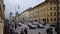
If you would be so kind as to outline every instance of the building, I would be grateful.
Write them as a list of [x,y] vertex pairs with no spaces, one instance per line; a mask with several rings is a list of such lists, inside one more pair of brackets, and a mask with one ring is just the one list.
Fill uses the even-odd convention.
[[53,24],[57,22],[57,10],[56,12],[57,9],[56,4],[56,0],[45,0],[44,2],[38,5],[39,7],[39,9],[40,21],[43,21],[46,25],[46,23]]
[[30,17],[30,21],[32,18],[32,21],[36,21],[39,22],[39,17],[40,19],[39,14],[39,10],[38,9],[39,7],[38,6],[36,7],[31,8],[31,10],[29,10],[30,14],[29,12]]
[[14,24],[15,21],[16,23],[16,17],[12,15],[14,14],[11,12],[10,11],[9,22],[10,25]]
[[44,23],[45,24],[50,23],[48,24],[53,24],[57,22],[57,8],[56,4],[57,6],[56,0],[45,0],[45,1],[32,8],[28,11],[30,20],[34,21],[37,20],[37,22]]
[[24,11],[21,13],[21,18],[22,22],[28,22],[29,20],[29,18],[28,9]]
[[20,22],[21,22],[21,13],[20,15],[17,11],[16,13],[16,17],[15,15],[17,21]]
[[58,11],[59,21],[60,24],[60,0],[57,1],[59,1],[58,5],[57,9],[58,7]]
[[21,14],[19,14],[18,17],[18,22],[21,22]]
[[13,17],[12,12],[10,12],[10,16],[9,17],[11,23],[13,19]]
[[17,11],[16,13],[16,17],[15,15],[16,19],[16,22],[18,22],[18,16],[19,18],[18,13]]
[[33,9],[31,7],[28,9],[28,13],[29,17],[27,18],[29,18],[29,22],[33,21]]
[[56,4],[57,8],[57,24],[56,22],[57,26],[55,28],[55,32],[56,30],[57,34],[60,34],[60,0],[57,0],[57,6]]
[[5,6],[3,2],[3,0],[0,0],[0,34],[3,34],[4,24],[4,19],[5,19],[4,15],[5,11],[4,13],[5,9]]

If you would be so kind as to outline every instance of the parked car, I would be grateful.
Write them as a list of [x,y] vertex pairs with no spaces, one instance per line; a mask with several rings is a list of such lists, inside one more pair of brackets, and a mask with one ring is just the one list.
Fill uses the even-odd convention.
[[56,24],[52,24],[49,26],[53,27],[56,27]]
[[22,23],[17,24],[20,26],[22,26]]
[[37,25],[34,25],[30,23],[28,23],[29,28],[32,29],[36,29],[37,27]]
[[37,26],[39,28],[44,28],[44,25],[36,22],[33,22],[32,24]]
[[44,25],[40,24],[37,24],[37,27],[40,28],[45,28]]
[[40,22],[41,24],[45,26],[47,24],[45,22],[41,21]]
[[34,22],[31,24],[36,25],[37,25],[37,22]]
[[24,27],[28,28],[28,25],[20,23],[19,24],[19,25]]

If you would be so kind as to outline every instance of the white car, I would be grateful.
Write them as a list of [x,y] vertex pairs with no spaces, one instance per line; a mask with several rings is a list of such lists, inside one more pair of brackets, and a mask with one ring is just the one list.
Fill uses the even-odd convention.
[[28,25],[27,25],[20,23],[18,24],[20,24],[22,28],[29,28]]
[[19,23],[19,26],[22,26],[22,23]]
[[37,24],[37,27],[40,28],[44,28],[45,26],[41,24]]
[[32,29],[36,29],[37,27],[37,25],[34,25],[30,23],[28,23],[29,28]]
[[37,25],[37,22],[33,22],[32,24]]

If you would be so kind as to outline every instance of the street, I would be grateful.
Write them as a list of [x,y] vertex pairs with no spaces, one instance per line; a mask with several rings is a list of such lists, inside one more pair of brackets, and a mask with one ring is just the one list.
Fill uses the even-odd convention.
[[60,34],[60,0],[27,0],[29,1],[25,0],[0,0],[0,34]]
[[[39,29],[41,28],[34,29],[30,29],[28,30],[28,34],[38,34],[40,32],[42,34],[47,34],[46,31],[47,27],[48,29],[49,27],[47,24],[46,28]],[[53,34],[57,34],[56,33],[53,27],[52,26],[53,30]]]
[[[31,29],[27,29],[28,34],[38,34],[40,32],[42,34],[47,34],[46,29],[50,28],[49,25],[46,25],[45,28],[41,28]],[[17,34],[20,34],[22,29],[22,27],[18,27],[16,30],[16,32],[20,32]],[[54,29],[56,28],[52,27],[53,29],[53,34],[57,34],[56,33]],[[23,27],[23,29],[24,29],[24,28]]]

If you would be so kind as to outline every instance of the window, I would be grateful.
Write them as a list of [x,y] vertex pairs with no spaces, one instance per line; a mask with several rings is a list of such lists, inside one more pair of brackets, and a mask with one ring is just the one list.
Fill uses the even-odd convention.
[[52,2],[49,3],[52,4]]
[[54,12],[54,15],[56,15],[56,12]]
[[57,14],[60,15],[60,12]]
[[57,7],[58,9],[59,11],[59,6]]
[[54,10],[56,10],[56,7],[54,7]]
[[59,20],[60,22],[60,17]]
[[56,21],[56,18],[54,18],[54,21]]
[[52,7],[50,7],[50,10],[52,10]]
[[50,14],[52,17],[52,12]]
[[56,4],[56,2],[53,3]]
[[1,21],[0,21],[1,24],[3,22]]
[[59,5],[59,2],[58,3]]
[[48,10],[48,6],[47,9],[45,10]]
[[52,17],[51,20],[52,21],[53,21]]
[[2,11],[1,8],[1,4],[0,7],[0,11]]

